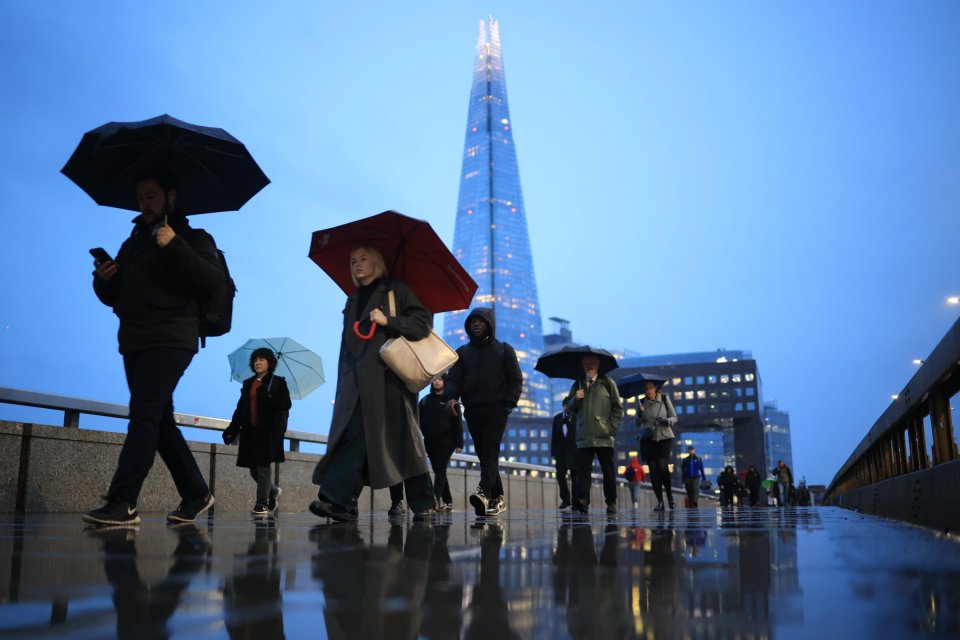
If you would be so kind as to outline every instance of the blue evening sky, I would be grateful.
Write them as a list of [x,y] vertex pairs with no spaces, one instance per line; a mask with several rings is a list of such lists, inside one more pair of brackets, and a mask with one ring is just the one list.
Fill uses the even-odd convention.
[[[114,254],[130,229],[131,213],[98,207],[59,171],[84,132],[111,120],[138,120],[165,113],[198,124],[222,127],[245,142],[273,183],[239,211],[196,217],[226,252],[239,289],[233,334],[210,341],[183,378],[175,399],[181,412],[229,418],[240,386],[230,381],[226,354],[250,337],[289,335],[322,354],[329,383],[293,408],[292,428],[326,432],[331,415],[343,294],[306,256],[311,231],[392,208],[428,220],[451,242],[478,21],[491,13],[500,21],[508,91],[543,316],[568,317],[578,341],[650,354],[728,349],[751,349],[761,368],[764,398],[791,412],[796,475],[826,483],[913,372],[912,358],[924,357],[957,318],[944,297],[960,292],[954,252],[960,224],[960,3],[945,1],[671,3],[369,2],[57,2],[0,4],[0,128],[0,188],[6,274],[0,281],[0,385],[121,403],[128,399],[115,339],[116,319],[91,293],[89,247],[102,246]],[[6,406],[0,417],[50,423],[58,416]]]

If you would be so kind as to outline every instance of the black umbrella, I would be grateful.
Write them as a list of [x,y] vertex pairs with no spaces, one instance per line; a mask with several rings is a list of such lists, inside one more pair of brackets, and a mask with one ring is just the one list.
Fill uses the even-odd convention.
[[636,372],[630,373],[631,370],[625,370],[626,375],[612,376],[617,384],[621,397],[627,398],[642,395],[645,391],[645,386],[647,382],[654,382],[658,389],[665,383],[666,378],[658,375],[642,372]]
[[618,364],[614,356],[606,350],[587,346],[566,346],[560,349],[542,355],[538,360],[535,369],[551,378],[580,379],[584,374],[582,360],[585,355],[596,355],[600,361],[599,373],[605,374],[617,368]]
[[238,209],[270,182],[242,143],[222,129],[188,124],[166,114],[139,122],[112,122],[86,133],[75,151],[61,171],[101,205],[139,211],[134,185],[138,177],[149,170],[160,169],[171,171],[178,179],[178,202],[186,214],[195,214]]

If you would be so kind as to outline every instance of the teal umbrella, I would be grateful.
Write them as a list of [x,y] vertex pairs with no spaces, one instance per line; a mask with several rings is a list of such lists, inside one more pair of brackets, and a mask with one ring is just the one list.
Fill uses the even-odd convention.
[[761,482],[761,484],[764,489],[770,489],[777,481],[775,477],[772,476]]
[[278,363],[274,374],[285,377],[292,399],[302,399],[325,382],[320,356],[290,338],[282,338],[264,338],[250,339],[242,346],[228,355],[232,379],[241,382],[253,375],[250,366],[250,357],[253,351],[259,348],[267,348],[275,352]]

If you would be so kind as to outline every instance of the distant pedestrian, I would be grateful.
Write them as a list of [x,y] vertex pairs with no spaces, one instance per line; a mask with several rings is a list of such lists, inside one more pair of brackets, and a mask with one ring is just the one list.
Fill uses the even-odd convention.
[[641,484],[645,478],[643,467],[636,456],[632,456],[630,463],[626,468],[624,474],[629,486],[631,494],[632,505],[635,510],[639,507],[639,503],[641,488]]
[[790,501],[790,497],[793,483],[793,477],[791,469],[780,459],[777,465],[771,472],[776,480],[779,496],[778,500],[779,506],[783,507],[788,505]]
[[721,507],[733,506],[734,502],[734,497],[737,493],[739,483],[734,467],[727,465],[718,477],[718,484],[721,494]]
[[458,400],[465,406],[465,417],[480,464],[480,484],[469,500],[478,516],[499,514],[506,510],[498,464],[501,444],[508,418],[520,399],[523,386],[523,379],[516,352],[512,346],[497,339],[494,309],[477,307],[467,315],[464,326],[469,341],[457,349],[459,359],[447,375],[446,388],[449,394],[448,409],[452,415],[459,411]]
[[688,454],[681,462],[682,475],[686,491],[688,508],[698,508],[698,503],[701,482],[706,479],[703,465],[701,460],[696,454],[695,447],[691,446],[688,449]]
[[570,413],[566,402],[563,403],[563,411],[555,415],[553,419],[551,441],[551,455],[554,459],[555,468],[560,498],[559,509],[565,509],[571,507],[571,492],[568,483],[568,473],[570,477],[570,482],[575,488],[576,482],[576,461],[577,457],[576,434],[576,425],[574,415]]
[[[318,498],[309,505],[310,511],[318,516],[345,522],[352,517],[352,505],[362,486],[369,485],[373,491],[403,482],[408,503],[416,519],[423,519],[433,514],[433,489],[419,427],[416,394],[410,391],[399,377],[384,365],[379,355],[380,348],[389,337],[401,335],[411,340],[418,340],[428,336],[433,317],[407,285],[389,279],[382,253],[372,246],[358,246],[350,254],[350,268],[357,290],[349,296],[344,310],[337,389],[327,451],[314,470],[313,483],[319,485]],[[371,339],[362,339],[354,329],[356,322],[359,334],[370,333],[371,325],[377,325]]]
[[749,502],[750,506],[755,506],[759,505],[759,494],[762,483],[762,478],[757,469],[753,464],[748,469],[744,482],[749,494]]
[[456,413],[451,413],[447,405],[450,397],[445,390],[445,377],[439,377],[431,383],[430,392],[419,401],[420,423],[426,449],[434,475],[434,486],[435,508],[441,512],[451,512],[453,508],[453,500],[447,476],[447,469],[453,452],[461,453],[463,448],[463,437],[462,422],[458,405]]
[[264,516],[277,510],[282,489],[273,483],[272,464],[285,462],[283,445],[291,401],[290,395],[285,379],[274,374],[277,364],[277,357],[270,348],[258,348],[250,354],[250,367],[254,374],[243,382],[239,400],[230,424],[221,436],[225,443],[230,444],[240,437],[236,466],[249,469],[251,477],[256,481],[256,500],[251,513],[256,516]]
[[603,492],[608,514],[615,514],[617,510],[616,474],[614,464],[614,445],[623,414],[623,407],[617,385],[607,376],[599,373],[600,361],[597,355],[590,354],[583,357],[582,361],[584,376],[575,382],[565,402],[569,407],[576,420],[577,472],[573,495],[572,508],[582,513],[588,513],[590,498],[590,488],[595,457],[599,463],[603,478]]
[[656,511],[664,511],[663,496],[665,491],[670,510],[676,508],[672,492],[672,481],[669,466],[673,448],[674,434],[672,427],[677,421],[677,415],[668,395],[660,392],[656,383],[649,381],[645,383],[645,394],[641,399],[641,410],[637,416],[637,426],[641,431],[650,430],[645,448],[647,452],[652,486],[657,500]]
[[97,525],[135,525],[140,521],[136,505],[145,480],[158,453],[171,474],[182,503],[166,517],[172,522],[190,522],[213,506],[214,499],[196,461],[173,417],[173,392],[198,349],[200,314],[197,301],[214,293],[224,276],[213,239],[205,231],[192,229],[183,210],[178,207],[177,177],[163,170],[144,173],[135,184],[141,214],[134,218],[134,228],[114,260],[97,258],[92,286],[100,301],[113,309],[119,320],[118,341],[130,393],[128,430],[106,498],[106,505],[87,512],[82,520]]

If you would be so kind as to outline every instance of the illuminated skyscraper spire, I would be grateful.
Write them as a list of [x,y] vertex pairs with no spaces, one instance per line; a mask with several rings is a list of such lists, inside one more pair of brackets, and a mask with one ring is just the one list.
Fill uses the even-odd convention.
[[[541,317],[507,97],[502,58],[499,23],[492,19],[480,22],[473,81],[470,98],[453,248],[454,254],[479,284],[472,306],[487,306],[495,309],[497,338],[514,346],[518,354],[525,381],[523,397],[518,408],[520,414],[527,417],[547,417],[551,415],[550,396],[547,380],[533,369],[543,349]],[[467,340],[463,327],[466,311],[447,313],[444,328],[444,338],[455,347]]]

